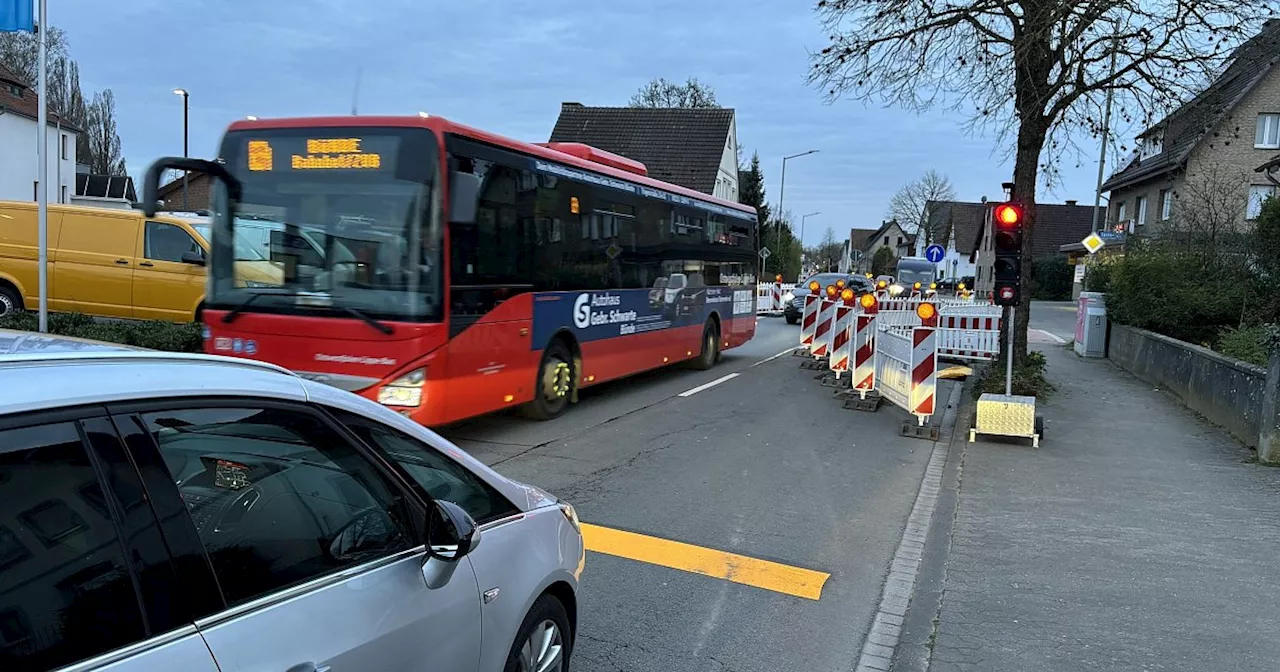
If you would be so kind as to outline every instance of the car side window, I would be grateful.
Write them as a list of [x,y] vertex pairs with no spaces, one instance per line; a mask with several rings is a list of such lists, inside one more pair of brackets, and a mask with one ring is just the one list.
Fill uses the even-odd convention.
[[0,669],[10,672],[42,671],[57,668],[140,641],[148,637],[141,609],[116,526],[102,496],[102,485],[74,422],[65,422],[0,431]]
[[193,252],[203,255],[203,250],[189,233],[175,225],[151,221],[147,221],[145,226],[144,243],[144,256],[148,259],[160,261],[181,262],[184,254],[188,252]]
[[229,605],[240,604],[319,577],[416,546],[406,502],[366,456],[319,417],[301,409],[249,405],[236,407],[207,407],[144,413],[140,416],[153,437],[193,521]]
[[382,454],[387,461],[401,468],[415,486],[431,499],[449,501],[461,506],[473,519],[482,524],[517,513],[518,509],[497,491],[461,464],[420,441],[398,430],[350,412],[334,410],[335,415],[370,447]]

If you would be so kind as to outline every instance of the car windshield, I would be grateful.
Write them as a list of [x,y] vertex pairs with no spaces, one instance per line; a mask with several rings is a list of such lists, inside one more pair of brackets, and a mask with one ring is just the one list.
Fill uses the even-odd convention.
[[918,282],[926,286],[934,280],[934,272],[932,268],[927,268],[900,266],[897,271],[897,283],[904,286],[911,286]]
[[[316,312],[356,310],[378,319],[434,320],[441,314],[439,234],[425,230],[433,220],[435,146],[431,135],[419,130],[373,130],[352,138],[352,129],[290,129],[252,135],[229,134],[223,146],[224,159],[241,182],[243,193],[229,222],[224,208],[216,210],[213,230],[215,250],[231,250],[214,254],[209,306],[267,312]],[[270,281],[257,281],[249,288],[234,280],[237,263],[266,261],[280,270]],[[246,303],[253,294],[265,294],[253,301],[251,309]]]

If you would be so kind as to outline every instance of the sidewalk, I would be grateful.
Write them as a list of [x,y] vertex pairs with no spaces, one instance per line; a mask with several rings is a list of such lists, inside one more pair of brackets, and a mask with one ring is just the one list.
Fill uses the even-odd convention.
[[966,445],[958,502],[930,671],[1027,672],[1045,670],[1148,670],[1235,671],[1280,669],[1280,476],[1280,469],[1244,463],[1251,453],[1168,397],[1104,360],[1081,360],[1065,348],[1036,344],[1049,360],[1048,374],[1058,391],[1040,410],[1046,420],[1046,436],[1038,451],[1022,444],[982,441]]

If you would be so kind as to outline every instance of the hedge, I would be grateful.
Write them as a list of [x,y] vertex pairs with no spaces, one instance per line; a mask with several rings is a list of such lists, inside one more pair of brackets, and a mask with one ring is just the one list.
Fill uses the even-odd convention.
[[[158,321],[99,319],[80,313],[50,313],[48,317],[48,330],[50,334],[74,337],[173,352],[202,352],[201,324],[197,323],[177,323]],[[0,328],[28,331],[38,331],[38,317],[36,313],[23,312],[0,318]]]

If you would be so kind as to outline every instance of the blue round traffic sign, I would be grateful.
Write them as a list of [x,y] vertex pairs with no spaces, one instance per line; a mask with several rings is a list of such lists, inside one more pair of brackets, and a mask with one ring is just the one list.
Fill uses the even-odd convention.
[[930,244],[925,251],[925,256],[927,260],[933,263],[941,262],[945,256],[945,250],[941,245],[935,244]]

